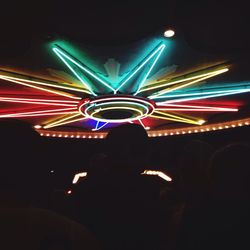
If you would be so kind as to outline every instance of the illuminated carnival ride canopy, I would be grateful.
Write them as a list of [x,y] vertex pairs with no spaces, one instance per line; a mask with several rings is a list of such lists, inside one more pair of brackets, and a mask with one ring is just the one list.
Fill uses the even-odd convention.
[[239,65],[228,56],[206,55],[191,49],[180,36],[159,36],[124,46],[104,47],[93,48],[89,45],[79,44],[62,39],[58,39],[44,43],[37,43],[24,58],[20,58],[8,66],[2,65],[0,71],[0,118],[12,118],[28,121],[41,135],[57,137],[88,138],[103,138],[111,127],[124,123],[132,123],[141,124],[148,132],[149,136],[159,136],[209,131],[248,125],[250,120],[247,114],[248,104],[247,100],[250,90],[250,83],[244,74],[239,78]]

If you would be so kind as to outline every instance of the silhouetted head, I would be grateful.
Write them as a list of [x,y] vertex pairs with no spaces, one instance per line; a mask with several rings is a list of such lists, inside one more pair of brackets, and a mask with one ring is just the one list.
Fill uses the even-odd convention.
[[139,125],[133,124],[125,124],[114,128],[109,132],[106,138],[106,144],[109,158],[115,166],[123,168],[124,167],[136,171],[137,168],[138,172],[146,164],[148,157],[148,137],[147,133],[143,127]]
[[250,166],[249,162],[250,156],[250,147],[248,144],[240,143],[235,143],[226,146],[222,148],[215,152],[211,159],[210,164],[209,172],[212,194],[215,199],[226,200],[242,200],[249,199],[250,195]]

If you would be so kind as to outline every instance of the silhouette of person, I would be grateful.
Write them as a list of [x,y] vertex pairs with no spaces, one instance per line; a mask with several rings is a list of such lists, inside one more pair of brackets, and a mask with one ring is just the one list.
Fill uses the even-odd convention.
[[[92,173],[88,174],[87,179],[79,184],[73,192],[74,207],[76,207],[78,218],[82,223],[88,226],[103,243],[105,249],[158,249],[158,245],[159,241],[158,237],[159,225],[159,199],[160,191],[154,180],[140,174],[147,168],[148,148],[148,137],[146,132],[141,126],[133,124],[126,124],[113,128],[106,137],[105,151],[101,158],[102,164],[101,175]],[[98,172],[96,167],[94,172]]]
[[100,249],[98,244],[95,239],[86,228],[79,224],[64,217],[47,210],[34,207],[34,199],[40,199],[41,191],[46,184],[41,174],[42,170],[40,167],[41,158],[39,153],[40,149],[40,136],[26,123],[20,121],[10,120],[0,120],[0,142],[1,146],[0,157],[0,164],[1,168],[0,177],[0,225],[1,237],[0,248],[9,250],[20,249],[32,250],[39,249],[39,243],[45,238],[58,236],[61,241],[53,242],[47,246],[47,249],[68,249],[62,246],[63,241],[69,241],[75,246],[70,249],[83,249],[95,250]]
[[249,211],[250,207],[250,186],[249,181],[250,175],[250,171],[248,162],[250,153],[250,149],[249,145],[242,143],[234,143],[221,148],[216,151],[211,158],[208,171],[210,179],[209,195],[207,201],[203,203],[201,207],[192,213],[192,216],[189,217],[189,227],[186,227],[186,236],[183,240],[181,249],[249,249],[250,246],[248,238],[248,229],[250,221]]

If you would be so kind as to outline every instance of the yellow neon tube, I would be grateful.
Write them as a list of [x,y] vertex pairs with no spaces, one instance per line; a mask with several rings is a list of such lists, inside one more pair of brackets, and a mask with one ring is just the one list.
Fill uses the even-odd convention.
[[173,81],[171,82],[165,83],[158,85],[144,88],[139,91],[140,92],[138,93],[160,88],[167,86],[170,86],[175,84],[180,83],[187,81],[194,80],[198,78],[207,77],[205,76],[211,77],[215,75],[223,73],[228,71],[229,70],[228,68],[224,68],[224,69],[217,70],[207,73],[202,74],[195,76],[182,79]]
[[[43,127],[45,129],[58,126],[71,123],[74,122],[87,119],[86,117],[82,117],[82,115],[78,112],[78,113],[65,118],[63,118],[54,122],[48,124]],[[71,120],[69,119],[76,117],[80,115],[81,117],[82,118],[79,118]]]
[[149,97],[156,97],[161,95],[164,94],[171,92],[178,89],[186,87],[193,84],[201,81],[215,76],[225,72],[229,70],[220,70],[220,72],[215,73],[211,73],[208,75],[203,77],[187,83],[182,84],[176,87],[175,87],[165,90],[158,92],[158,93],[151,96]]
[[80,100],[81,99],[80,97],[76,97],[72,95],[53,90],[49,90],[49,89],[36,86],[35,86],[31,84],[25,83],[18,81],[6,78],[7,77],[0,76],[0,80],[1,79],[12,82],[25,86],[26,86],[40,90],[52,93],[58,95],[64,96],[69,98],[76,99]]
[[69,86],[64,86],[60,84],[57,83],[57,84],[50,83],[37,81],[25,79],[23,78],[14,77],[0,74],[0,78],[5,78],[13,80],[21,81],[29,83],[33,83],[36,84],[50,87],[63,89],[70,90],[78,92],[81,92],[91,94],[88,90],[81,88],[77,88]]

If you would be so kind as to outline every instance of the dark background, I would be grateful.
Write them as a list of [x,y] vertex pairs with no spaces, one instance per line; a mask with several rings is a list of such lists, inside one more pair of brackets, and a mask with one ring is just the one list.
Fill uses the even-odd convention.
[[[177,33],[181,33],[192,48],[208,54],[234,54],[243,61],[248,63],[250,48],[250,31],[249,26],[250,20],[249,9],[246,1],[189,1],[185,0],[179,1],[146,1],[142,2],[128,1],[99,1],[95,0],[87,1],[72,0],[68,1],[48,1],[2,1],[1,6],[1,13],[0,17],[1,29],[0,64],[4,65],[6,61],[15,59],[25,54],[30,48],[34,40],[38,38],[46,40],[58,35],[74,40],[95,45],[117,46],[139,40],[163,31],[171,26]],[[42,138],[49,154],[48,163],[44,167],[52,177],[54,185],[59,188],[69,185],[74,173],[79,170],[88,168],[88,161],[91,155],[102,150],[103,140],[83,140]],[[242,141],[249,141],[250,128],[244,127],[209,133],[184,136],[178,136],[150,139],[152,151],[152,165],[162,168],[174,167],[179,150],[187,141],[194,139],[200,139],[211,143],[217,148],[229,142]],[[55,173],[49,173],[52,168]]]

